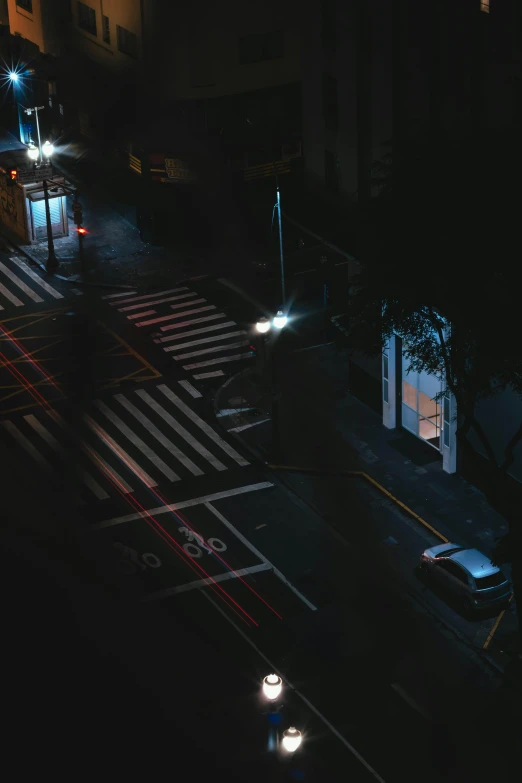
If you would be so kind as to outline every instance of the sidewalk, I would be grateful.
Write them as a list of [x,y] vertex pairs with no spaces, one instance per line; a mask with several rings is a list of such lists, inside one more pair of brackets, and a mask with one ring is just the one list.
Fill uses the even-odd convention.
[[[347,391],[348,356],[333,345],[321,349],[299,352],[285,356],[281,369],[281,397],[279,411],[281,438],[281,464],[325,472],[362,471],[375,481],[388,496],[404,505],[449,539],[491,554],[496,539],[506,532],[505,520],[489,507],[482,493],[459,476],[444,473],[437,452],[404,430],[385,430],[379,416]],[[219,423],[240,438],[262,461],[271,462],[271,401],[269,393],[264,391],[249,368],[233,378],[218,391],[214,401],[215,411],[232,411],[228,416],[220,416]],[[483,652],[498,669],[514,669],[519,644],[515,607],[512,602],[501,618],[493,637],[482,642]]]

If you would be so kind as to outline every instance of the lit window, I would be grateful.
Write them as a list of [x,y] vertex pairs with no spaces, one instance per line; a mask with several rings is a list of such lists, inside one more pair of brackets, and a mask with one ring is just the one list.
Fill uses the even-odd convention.
[[490,0],[480,0],[480,10],[484,13],[485,13],[489,14],[490,10]]
[[16,5],[21,8],[31,13],[32,13],[33,10],[32,5],[32,0],[16,0]]
[[94,36],[97,36],[96,19],[96,14],[95,9],[91,8],[83,3],[78,1],[77,5],[78,13],[78,27]]
[[134,58],[138,58],[138,40],[136,35],[124,28],[118,25],[116,26],[117,36],[117,47],[120,52]]

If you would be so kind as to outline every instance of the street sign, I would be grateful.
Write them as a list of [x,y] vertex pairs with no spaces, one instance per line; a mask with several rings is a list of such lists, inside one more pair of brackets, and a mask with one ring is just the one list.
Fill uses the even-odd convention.
[[82,210],[82,206],[80,202],[76,201],[75,200],[72,204],[72,208],[73,212],[81,212]]
[[48,180],[52,178],[52,166],[48,165],[49,166],[41,166],[38,168],[22,171],[18,171],[17,180],[19,184],[27,184],[35,182],[40,182],[44,180]]

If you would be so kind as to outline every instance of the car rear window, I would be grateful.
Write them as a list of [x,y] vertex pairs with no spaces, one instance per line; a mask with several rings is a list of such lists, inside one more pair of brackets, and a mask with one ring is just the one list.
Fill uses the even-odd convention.
[[462,547],[454,547],[456,548],[452,548],[439,552],[436,556],[436,558],[447,557],[448,557],[458,552],[462,551]]
[[491,588],[498,586],[507,581],[503,573],[499,571],[499,572],[493,574],[485,577],[480,578],[476,578],[476,583],[478,591],[479,590]]

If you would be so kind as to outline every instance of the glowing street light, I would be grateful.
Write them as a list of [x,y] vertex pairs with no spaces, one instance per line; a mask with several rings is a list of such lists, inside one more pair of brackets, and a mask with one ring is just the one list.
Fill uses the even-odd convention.
[[282,310],[279,310],[273,320],[273,324],[274,328],[281,330],[285,327],[288,321],[288,317],[284,314]]
[[294,727],[290,727],[290,728],[284,731],[282,739],[282,746],[285,751],[289,753],[294,753],[300,746],[302,742],[302,733]]
[[261,317],[256,324],[256,329],[259,333],[263,334],[268,332],[271,328],[271,324],[269,319],[265,317]]
[[48,141],[47,141],[43,144],[42,148],[42,152],[45,157],[49,158],[53,155],[54,151],[54,145]]
[[278,675],[274,674],[270,674],[263,679],[262,689],[264,694],[267,699],[271,701],[275,701],[280,695],[282,691],[282,680]]
[[9,78],[11,82],[16,83],[19,81],[19,74],[16,72],[11,72],[8,74],[8,78]]
[[30,143],[27,152],[29,157],[32,161],[36,161],[38,159],[39,155],[39,150],[34,144]]

